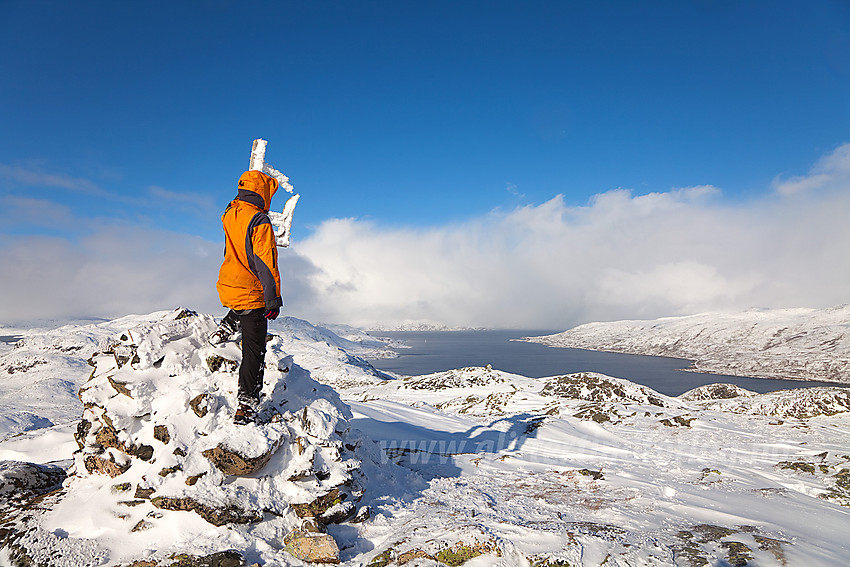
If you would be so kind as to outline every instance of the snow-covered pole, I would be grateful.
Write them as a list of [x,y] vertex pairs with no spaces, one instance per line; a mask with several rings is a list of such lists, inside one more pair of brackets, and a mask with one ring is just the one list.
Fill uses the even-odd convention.
[[282,214],[272,211],[268,213],[274,229],[276,244],[281,247],[288,247],[290,243],[291,226],[295,207],[301,195],[294,194],[294,187],[289,183],[289,178],[269,164],[265,162],[265,153],[268,142],[263,139],[255,139],[253,143],[249,166],[249,170],[261,171],[277,179],[280,188],[294,195],[286,201]]
[[268,141],[261,139],[254,139],[249,166],[249,170],[263,171],[263,168],[265,160],[265,153]]

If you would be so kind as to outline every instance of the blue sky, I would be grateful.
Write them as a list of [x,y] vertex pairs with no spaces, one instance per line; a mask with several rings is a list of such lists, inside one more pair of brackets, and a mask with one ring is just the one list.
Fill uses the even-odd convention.
[[[73,249],[101,231],[148,231],[210,244],[221,240],[219,213],[231,197],[255,136],[270,140],[267,160],[288,175],[302,199],[296,212],[294,254],[326,274],[334,271],[296,247],[299,240],[312,244],[333,219],[352,219],[394,241],[394,230],[423,234],[487,221],[494,215],[538,209],[557,195],[566,211],[592,207],[598,195],[624,188],[634,197],[702,185],[719,189],[712,206],[734,211],[772,197],[780,180],[805,176],[850,140],[850,4],[843,1],[700,1],[654,2],[397,2],[22,2],[0,1],[0,193],[6,208],[0,242],[6,253],[35,237],[57,238]],[[343,318],[370,318],[327,308],[322,313]],[[398,316],[428,317],[424,309]],[[593,316],[589,313],[564,315],[570,320]],[[822,293],[809,302],[828,301]]]

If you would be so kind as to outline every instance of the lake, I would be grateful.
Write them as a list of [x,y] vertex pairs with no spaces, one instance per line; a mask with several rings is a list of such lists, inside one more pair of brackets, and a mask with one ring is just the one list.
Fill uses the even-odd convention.
[[400,357],[391,359],[369,359],[376,368],[405,375],[418,375],[471,366],[485,366],[490,363],[494,369],[536,378],[580,372],[596,372],[624,379],[647,386],[663,394],[676,396],[701,385],[721,382],[735,384],[746,389],[762,393],[784,389],[820,386],[837,386],[833,383],[753,378],[682,371],[692,365],[688,360],[672,358],[600,352],[577,349],[554,348],[534,343],[511,341],[512,338],[552,334],[560,331],[511,331],[500,330],[496,331],[422,331],[394,332],[372,331],[371,336],[388,337],[404,343],[407,348],[395,348]]

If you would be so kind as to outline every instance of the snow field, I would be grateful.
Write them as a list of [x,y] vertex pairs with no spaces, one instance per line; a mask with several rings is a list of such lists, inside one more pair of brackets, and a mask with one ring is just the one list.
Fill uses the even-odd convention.
[[[348,330],[344,339],[330,330],[289,318],[273,323],[264,391],[284,415],[287,407],[310,408],[310,427],[316,438],[333,438],[342,423],[351,428],[344,438],[356,440],[365,492],[360,503],[373,511],[366,522],[329,524],[344,565],[437,564],[468,553],[467,565],[667,566],[745,564],[763,566],[832,566],[850,563],[850,495],[843,487],[843,470],[850,470],[850,415],[833,389],[794,390],[763,395],[742,392],[730,399],[671,398],[627,381],[590,373],[535,380],[489,368],[469,368],[423,376],[394,378],[378,372],[358,356],[383,351],[376,339]],[[0,371],[0,405],[30,419],[0,421],[0,458],[41,462],[81,461],[73,435],[84,409],[75,391],[86,384],[92,369],[83,361],[132,328],[126,342],[138,345],[136,370],[111,375],[132,391],[134,398],[108,392],[106,377],[114,370],[98,364],[93,380],[104,387],[90,392],[99,406],[128,415],[149,415],[150,423],[129,420],[123,430],[137,442],[159,447],[152,431],[159,418],[188,449],[226,445],[254,455],[292,434],[293,421],[238,430],[231,425],[236,383],[232,370],[204,371],[205,358],[212,353],[238,362],[240,350],[234,342],[215,350],[202,342],[215,323],[203,314],[190,325],[167,320],[169,311],[110,322],[24,334],[22,345],[0,354],[0,370],[37,359],[45,361],[12,373]],[[27,535],[28,546],[57,565],[112,565],[124,558],[159,558],[174,550],[200,554],[234,548],[263,565],[300,565],[279,543],[294,524],[283,503],[306,499],[296,484],[276,480],[298,460],[285,441],[263,470],[217,485],[216,474],[203,459],[174,460],[158,451],[155,465],[139,462],[114,480],[98,475],[70,477],[63,496]],[[259,509],[277,507],[284,514],[249,526],[227,524],[216,527],[194,513],[121,505],[113,487],[125,478],[134,484],[179,461],[185,470],[159,481],[158,489],[192,495],[182,480],[206,468],[207,476],[196,485],[215,502],[222,494]],[[205,390],[215,394],[203,419],[186,411],[187,402]],[[48,388],[58,384],[51,407],[44,396],[23,396],[26,382]],[[141,520],[151,524],[144,531],[130,531]]]

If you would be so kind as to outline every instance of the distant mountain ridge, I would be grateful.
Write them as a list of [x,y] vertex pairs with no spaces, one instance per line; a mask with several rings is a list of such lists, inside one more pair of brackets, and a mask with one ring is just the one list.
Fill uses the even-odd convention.
[[355,327],[368,331],[390,332],[453,331],[487,330],[482,327],[452,326],[437,322],[428,320],[398,320],[396,321],[381,321],[358,323]]
[[826,309],[795,308],[791,309],[754,309],[733,313],[711,313],[659,319],[588,323],[557,334],[521,339],[554,347],[575,348],[623,353],[693,359],[695,370],[732,375],[850,383],[850,304]]

